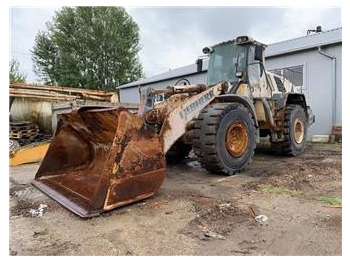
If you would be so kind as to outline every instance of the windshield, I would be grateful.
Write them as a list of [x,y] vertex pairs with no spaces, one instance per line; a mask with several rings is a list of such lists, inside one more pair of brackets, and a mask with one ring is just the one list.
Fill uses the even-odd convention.
[[233,41],[232,43],[215,46],[213,51],[210,55],[207,77],[207,85],[210,86],[214,85],[220,82],[226,82],[235,83],[240,79],[236,77],[236,72],[241,72],[246,71],[247,63],[247,54],[248,46],[242,45],[236,45]]

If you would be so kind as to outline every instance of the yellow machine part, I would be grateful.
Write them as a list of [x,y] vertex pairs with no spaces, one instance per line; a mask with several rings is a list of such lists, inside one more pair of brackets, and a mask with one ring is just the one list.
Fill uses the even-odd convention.
[[9,166],[15,166],[27,163],[29,163],[41,161],[44,157],[49,147],[50,143],[50,141],[44,141],[46,142],[32,144],[25,146],[21,148],[12,156],[10,156],[9,161]]

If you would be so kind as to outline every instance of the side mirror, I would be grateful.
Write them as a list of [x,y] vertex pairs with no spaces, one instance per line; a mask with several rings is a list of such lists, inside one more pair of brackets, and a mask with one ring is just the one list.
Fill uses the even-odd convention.
[[260,45],[258,45],[256,46],[255,47],[254,60],[257,60],[261,62],[263,61],[263,55],[264,47]]
[[196,60],[197,68],[197,72],[201,72],[203,67],[203,59],[200,58]]

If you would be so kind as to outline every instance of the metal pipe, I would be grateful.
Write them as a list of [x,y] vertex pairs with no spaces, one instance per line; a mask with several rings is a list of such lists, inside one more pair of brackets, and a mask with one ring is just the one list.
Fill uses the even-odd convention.
[[322,52],[321,46],[318,46],[318,53],[331,59],[332,59],[332,125],[335,125],[336,123],[336,104],[337,100],[336,95],[337,95],[336,88],[336,57],[328,54],[323,51]]

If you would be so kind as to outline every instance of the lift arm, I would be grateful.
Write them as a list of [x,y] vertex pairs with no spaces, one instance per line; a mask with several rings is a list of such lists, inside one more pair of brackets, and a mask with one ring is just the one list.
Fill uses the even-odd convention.
[[192,120],[198,116],[202,110],[214,100],[217,96],[226,91],[228,87],[228,83],[220,83],[198,94],[192,96],[179,105],[172,109],[167,116],[164,121],[160,133],[160,138],[163,142],[163,153],[165,154],[171,147],[186,131],[186,125]]

